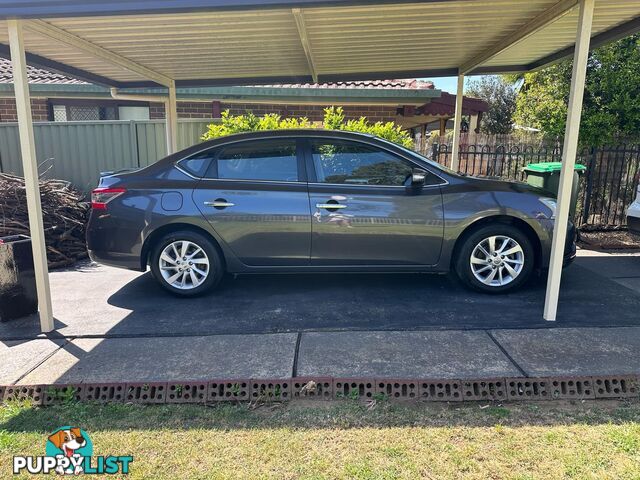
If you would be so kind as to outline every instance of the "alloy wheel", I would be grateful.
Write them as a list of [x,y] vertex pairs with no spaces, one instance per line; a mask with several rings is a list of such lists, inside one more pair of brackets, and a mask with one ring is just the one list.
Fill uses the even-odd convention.
[[167,245],[162,251],[159,258],[159,270],[164,280],[173,287],[182,290],[188,290],[193,289],[199,286],[205,281],[209,274],[210,268],[209,258],[203,248],[191,241],[183,240],[177,240]]
[[494,287],[499,287],[507,285],[514,281],[518,277],[522,271],[524,266],[524,252],[520,244],[511,237],[499,235],[495,235],[486,238],[479,242],[473,250],[470,259],[471,270],[476,279],[486,285]]

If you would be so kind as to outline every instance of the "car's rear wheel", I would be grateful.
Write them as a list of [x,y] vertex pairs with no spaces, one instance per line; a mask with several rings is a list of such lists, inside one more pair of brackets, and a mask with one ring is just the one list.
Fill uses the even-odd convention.
[[212,289],[220,282],[224,272],[222,261],[217,249],[210,239],[196,232],[186,231],[179,231],[167,234],[157,242],[152,250],[149,261],[153,275],[163,288],[174,294],[181,296],[196,296]]
[[517,289],[527,281],[533,271],[535,256],[531,242],[523,232],[514,226],[505,224],[495,224],[480,228],[466,237],[457,253],[455,261],[455,269],[458,276],[466,285],[476,290],[489,293],[505,293]]

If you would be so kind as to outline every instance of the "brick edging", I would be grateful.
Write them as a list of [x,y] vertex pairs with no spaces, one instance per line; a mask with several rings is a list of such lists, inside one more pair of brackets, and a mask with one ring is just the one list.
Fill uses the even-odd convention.
[[434,402],[491,401],[630,398],[640,396],[640,375],[609,375],[605,376],[545,377],[532,378],[522,377],[504,377],[489,379],[423,379],[300,377],[281,379],[217,379],[205,381],[165,382],[91,383],[47,385],[0,385],[0,398],[4,401],[29,399],[38,405],[50,405],[64,403],[70,400],[118,403],[157,404],[174,403],[209,404],[225,401],[285,401],[302,398],[324,400],[345,398],[360,399],[387,398],[391,400],[416,400]]

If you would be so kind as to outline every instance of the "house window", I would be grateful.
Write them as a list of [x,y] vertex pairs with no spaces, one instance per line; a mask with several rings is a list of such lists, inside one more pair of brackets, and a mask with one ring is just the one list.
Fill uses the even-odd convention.
[[67,119],[70,121],[95,121],[100,120],[100,108],[97,106],[91,106],[89,105],[85,106],[80,105],[76,106],[67,106]]
[[53,105],[53,121],[58,122],[63,122],[67,121],[67,107],[64,105]]
[[149,119],[149,107],[145,105],[105,101],[99,101],[93,102],[89,101],[67,100],[52,100],[51,118],[54,122],[77,121],[127,120],[136,120]]

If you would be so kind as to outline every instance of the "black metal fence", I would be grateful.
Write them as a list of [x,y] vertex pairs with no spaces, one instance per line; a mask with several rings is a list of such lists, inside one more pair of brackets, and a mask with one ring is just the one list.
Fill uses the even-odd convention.
[[[581,180],[576,217],[577,225],[596,225],[606,227],[626,225],[626,209],[633,200],[638,186],[638,175],[640,171],[640,145],[632,144],[619,144],[621,145],[581,149],[575,161],[587,167],[586,173]],[[495,177],[514,180],[525,180],[524,167],[531,163],[562,161],[562,145],[539,147],[516,145],[462,145],[459,155],[459,171],[470,175]],[[446,165],[450,165],[451,145],[442,143],[432,145],[432,159]]]

